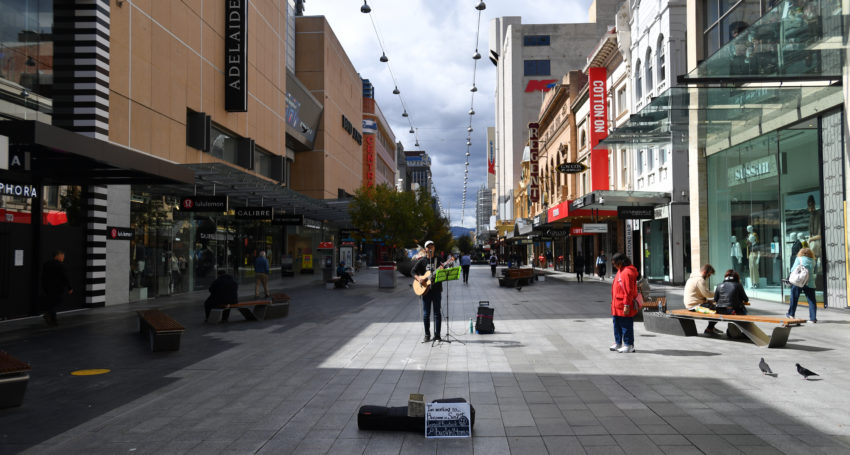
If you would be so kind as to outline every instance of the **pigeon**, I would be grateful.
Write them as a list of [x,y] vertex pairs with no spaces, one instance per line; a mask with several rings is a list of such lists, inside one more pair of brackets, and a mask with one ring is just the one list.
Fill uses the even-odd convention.
[[798,363],[796,365],[797,371],[802,377],[804,379],[808,379],[810,375],[811,376],[819,376],[818,374],[811,371],[803,367]]
[[763,374],[768,375],[772,375],[773,373],[769,366],[762,357],[759,363],[759,367]]
[[523,287],[519,286],[517,287],[516,288],[516,289],[518,292],[522,290],[522,288]]

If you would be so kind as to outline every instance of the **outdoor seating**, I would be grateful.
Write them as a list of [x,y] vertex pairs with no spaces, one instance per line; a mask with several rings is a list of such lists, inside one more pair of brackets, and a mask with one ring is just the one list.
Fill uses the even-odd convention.
[[518,285],[528,285],[532,283],[534,278],[533,268],[509,268],[502,271],[503,276],[499,278],[499,285],[502,286],[514,287]]
[[[746,337],[758,346],[772,348],[784,346],[787,342],[792,326],[799,326],[807,321],[804,319],[755,315],[706,314],[679,308],[668,313],[670,318],[693,322],[697,320],[728,322],[727,336],[734,338]],[[756,325],[756,322],[775,325],[769,336]],[[696,334],[695,326],[692,335]]]
[[179,349],[181,336],[186,329],[172,318],[165,313],[157,309],[137,311],[140,335],[144,338],[148,340],[150,348],[153,352],[162,351],[175,351]]
[[21,406],[29,377],[30,365],[14,357],[3,351],[0,351],[0,409]]
[[246,301],[217,308],[212,308],[207,319],[207,323],[217,323],[222,322],[223,313],[225,310],[234,309],[238,310],[247,321],[260,321],[266,318],[268,307],[272,304],[273,300],[267,299]]

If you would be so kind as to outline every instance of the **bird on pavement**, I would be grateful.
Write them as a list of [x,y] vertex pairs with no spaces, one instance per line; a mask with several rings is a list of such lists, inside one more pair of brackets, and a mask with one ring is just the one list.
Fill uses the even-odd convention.
[[802,378],[807,380],[810,376],[819,376],[818,374],[811,371],[801,366],[798,362],[796,365],[797,372],[802,376]]
[[523,287],[519,286],[515,288],[518,290],[516,291],[520,291],[523,289],[521,288]]
[[763,374],[768,375],[772,375],[774,374],[768,365],[763,358],[761,358],[759,363],[759,367]]

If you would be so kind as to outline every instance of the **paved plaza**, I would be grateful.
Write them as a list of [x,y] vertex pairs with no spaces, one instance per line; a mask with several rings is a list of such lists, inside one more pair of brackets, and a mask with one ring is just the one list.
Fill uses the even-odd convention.
[[[786,347],[772,350],[724,337],[680,337],[645,332],[642,323],[635,323],[637,353],[621,354],[607,350],[613,339],[609,309],[610,284],[588,279],[581,285],[565,274],[550,273],[544,281],[520,289],[500,288],[486,266],[473,266],[469,286],[453,281],[443,296],[444,312],[449,299],[453,343],[422,343],[421,304],[402,275],[394,289],[378,289],[378,270],[361,271],[352,289],[329,290],[312,275],[274,280],[272,286],[292,296],[289,318],[248,323],[236,312],[228,324],[203,324],[203,292],[152,300],[143,304],[120,305],[60,314],[60,327],[49,330],[40,318],[0,322],[0,349],[32,364],[31,378],[22,407],[0,410],[0,453],[60,454],[243,454],[437,454],[693,454],[850,453],[848,349],[850,314],[842,311],[821,311],[818,322],[793,329]],[[426,399],[465,397],[475,406],[477,416],[471,440],[426,440],[422,434],[359,431],[356,411],[364,404],[402,406],[413,392],[423,393]],[[178,352],[152,353],[138,335],[135,309],[161,308],[187,327]],[[495,335],[469,335],[469,322],[480,299],[495,307]],[[784,315],[785,305],[756,301],[750,308],[752,314]],[[671,308],[682,307],[681,288],[656,288],[653,293],[666,293]],[[814,380],[802,380],[793,367],[798,362],[821,375]],[[100,376],[71,376],[71,371],[100,368],[112,370]],[[762,356],[777,374],[776,378],[762,375],[757,365]],[[246,297],[254,286],[241,286]]]

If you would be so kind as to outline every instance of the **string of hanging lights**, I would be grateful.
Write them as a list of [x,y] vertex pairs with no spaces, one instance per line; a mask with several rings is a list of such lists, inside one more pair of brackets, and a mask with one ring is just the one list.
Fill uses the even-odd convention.
[[477,62],[481,59],[481,55],[478,49],[480,38],[480,27],[482,11],[486,9],[486,3],[482,0],[475,5],[477,12],[477,21],[475,43],[475,50],[472,56],[473,62],[472,82],[470,99],[469,120],[467,128],[465,163],[465,168],[461,212],[461,225],[463,224],[468,183],[470,151],[472,146],[471,137],[473,130],[472,123],[472,119],[475,114],[474,105],[475,95],[477,91],[476,81],[477,69]]
[[368,15],[382,53],[378,61],[385,63],[393,82],[394,88],[392,93],[397,96],[402,108],[402,116],[407,120],[409,127],[409,133],[414,135],[415,147],[420,147],[418,136],[418,129],[414,127],[413,119],[409,113],[404,97],[399,89],[398,81],[392,69],[389,58],[387,56],[382,37],[379,31],[372,14],[372,10],[367,0],[363,0],[363,4],[360,8],[361,13]]

